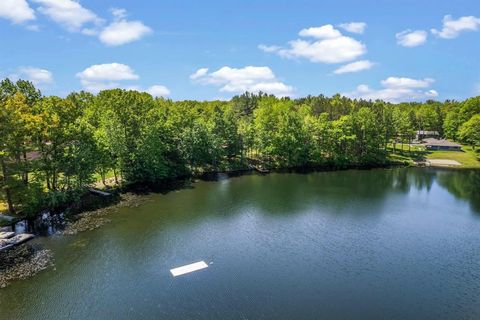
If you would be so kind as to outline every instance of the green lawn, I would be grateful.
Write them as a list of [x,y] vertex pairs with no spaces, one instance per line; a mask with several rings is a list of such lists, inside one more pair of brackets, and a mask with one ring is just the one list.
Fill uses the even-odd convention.
[[412,166],[414,163],[414,161],[419,161],[424,158],[426,153],[425,148],[421,145],[416,145],[412,144],[411,146],[407,143],[402,146],[399,142],[393,150],[393,144],[388,144],[387,147],[388,153],[389,151],[388,158],[392,163],[410,163]]
[[430,151],[426,153],[426,159],[443,159],[454,160],[462,164],[459,168],[473,168],[480,169],[480,162],[477,158],[475,152],[469,147],[464,146],[461,151]]
[[408,144],[404,144],[402,149],[401,144],[397,144],[395,154],[393,151],[393,146],[389,143],[388,148],[390,152],[389,159],[395,162],[401,161],[402,162],[411,162],[423,159],[439,159],[454,160],[462,164],[456,168],[464,168],[469,169],[471,168],[480,169],[480,162],[477,157],[477,154],[473,151],[471,147],[465,146],[462,147],[462,151],[434,151],[426,150],[422,145],[412,145],[409,152],[409,148]]

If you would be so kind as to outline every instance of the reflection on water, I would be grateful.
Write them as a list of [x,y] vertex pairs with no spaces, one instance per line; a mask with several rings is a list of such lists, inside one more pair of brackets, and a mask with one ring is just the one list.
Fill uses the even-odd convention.
[[460,171],[453,174],[447,171],[443,172],[438,172],[437,176],[439,184],[446,189],[457,198],[464,200],[470,203],[472,210],[480,214],[480,170],[470,170],[468,171]]
[[[145,204],[136,208],[124,208],[111,217],[112,223],[98,230],[70,237],[56,236],[37,240],[55,252],[56,267],[26,281],[19,281],[0,292],[0,319],[345,319],[441,319],[480,318],[480,224],[479,171],[455,171],[428,169],[382,169],[294,174],[249,175],[227,179],[223,174],[217,181],[201,181],[186,189],[146,196]],[[170,268],[201,260],[212,263],[208,269],[173,280],[169,272]]]

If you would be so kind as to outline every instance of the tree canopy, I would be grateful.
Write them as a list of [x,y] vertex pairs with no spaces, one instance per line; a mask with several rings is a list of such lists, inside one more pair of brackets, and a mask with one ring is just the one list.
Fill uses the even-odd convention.
[[278,98],[263,93],[257,94],[246,93],[226,101],[174,101],[153,97],[146,93],[119,89],[101,91],[96,95],[85,92],[72,93],[66,97],[44,96],[30,82],[21,80],[14,82],[6,79],[0,82],[0,199],[6,202],[10,212],[20,211],[32,213],[43,208],[53,207],[84,191],[87,186],[98,180],[105,182],[109,178],[124,185],[142,183],[160,183],[166,180],[201,173],[246,168],[250,165],[260,163],[271,168],[312,167],[324,166],[337,167],[382,165],[388,162],[388,144],[410,143],[416,130],[429,130],[436,131],[448,138],[469,144],[476,148],[480,147],[480,96],[460,102],[454,101],[392,104],[381,101],[354,100],[338,95],[332,97],[312,96],[298,99]]

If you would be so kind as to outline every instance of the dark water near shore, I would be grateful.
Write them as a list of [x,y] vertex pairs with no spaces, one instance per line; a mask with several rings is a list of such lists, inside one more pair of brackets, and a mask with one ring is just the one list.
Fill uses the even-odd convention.
[[[27,280],[19,281],[0,291],[0,319],[480,319],[480,171],[453,171],[426,169],[392,169],[382,170],[326,172],[307,174],[273,174],[265,176],[252,175],[217,181],[195,183],[192,188],[169,193],[145,196],[145,204],[136,208],[124,208],[110,217],[112,222],[100,229],[75,236],[56,236],[34,240],[55,252],[56,267]],[[208,262],[210,268],[176,278],[171,276],[168,269],[201,260]]]

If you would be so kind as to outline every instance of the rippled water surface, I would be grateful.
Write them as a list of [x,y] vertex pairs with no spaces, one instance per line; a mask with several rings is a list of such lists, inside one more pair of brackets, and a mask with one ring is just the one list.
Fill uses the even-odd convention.
[[[326,172],[307,174],[273,174],[265,176],[250,175],[213,182],[197,182],[190,188],[164,194],[145,195],[145,204],[136,208],[124,208],[110,217],[112,222],[100,229],[73,236],[57,236],[36,239],[55,253],[56,267],[27,280],[19,281],[0,291],[0,319],[341,319],[480,319],[480,171],[448,171],[421,169],[391,169],[384,170]],[[174,279],[168,269],[201,260],[210,264],[206,269]]]

